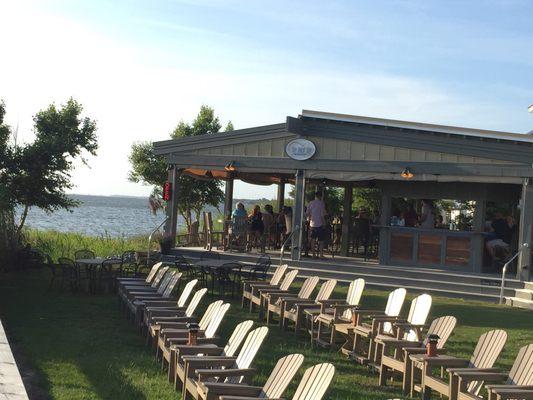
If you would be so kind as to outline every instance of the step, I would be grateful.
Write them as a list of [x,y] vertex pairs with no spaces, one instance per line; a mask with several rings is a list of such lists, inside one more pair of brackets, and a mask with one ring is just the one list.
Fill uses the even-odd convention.
[[526,300],[521,298],[515,297],[506,297],[506,304],[511,305],[511,306],[526,309],[533,310],[533,300]]
[[533,300],[533,290],[527,289],[515,289],[515,297],[522,299],[529,300]]
[[533,282],[525,282],[525,289],[533,290]]

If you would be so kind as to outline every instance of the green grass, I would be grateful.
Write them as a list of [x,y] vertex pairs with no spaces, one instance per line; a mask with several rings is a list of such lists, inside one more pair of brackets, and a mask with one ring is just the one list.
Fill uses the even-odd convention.
[[[47,292],[48,276],[45,271],[25,271],[0,275],[0,316],[13,343],[21,357],[23,364],[36,372],[35,385],[54,399],[180,399],[180,394],[173,391],[152,354],[144,345],[144,341],[119,312],[115,296],[60,293],[56,290]],[[310,348],[307,335],[296,336],[291,332],[281,332],[273,325],[263,347],[256,359],[255,365],[259,371],[255,378],[257,384],[262,384],[277,359],[289,353],[300,352],[306,356],[304,368],[319,362],[333,362],[338,370],[326,399],[380,399],[401,397],[398,384],[384,388],[378,387],[376,375],[333,352],[327,350]],[[450,354],[469,357],[479,335],[488,329],[505,328],[509,334],[509,340],[497,365],[507,370],[510,366],[520,346],[533,342],[533,313],[501,306],[453,299],[435,298],[431,317],[451,314],[457,316],[459,324],[447,347]],[[237,322],[257,316],[243,312],[238,304],[234,303],[221,329],[221,336],[226,338]],[[364,307],[384,308],[386,292],[367,290],[364,296]],[[336,297],[342,297],[343,288],[336,292]],[[291,384],[288,395],[293,392],[296,385]]]

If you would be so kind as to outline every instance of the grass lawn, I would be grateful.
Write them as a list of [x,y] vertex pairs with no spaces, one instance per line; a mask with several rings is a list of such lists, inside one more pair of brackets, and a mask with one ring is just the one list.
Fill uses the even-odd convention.
[[[140,336],[118,311],[117,301],[115,295],[102,295],[94,296],[47,291],[48,276],[43,270],[0,275],[0,315],[25,371],[31,377],[33,398],[76,399],[178,399],[182,396],[173,390]],[[384,388],[378,387],[376,375],[333,352],[321,349],[315,350],[310,348],[307,335],[296,336],[291,332],[282,333],[273,326],[255,363],[258,370],[255,382],[262,384],[277,359],[289,353],[300,352],[306,356],[304,367],[320,362],[329,361],[335,364],[337,372],[326,399],[380,399],[401,397],[398,384]],[[469,357],[480,333],[493,328],[505,328],[510,338],[497,365],[507,370],[512,363],[519,347],[533,342],[533,312],[454,299],[434,298],[431,316],[454,315],[459,319],[459,324],[447,347],[450,354]],[[221,334],[225,338],[239,320],[257,317],[241,310],[235,301],[222,327]],[[364,296],[364,307],[384,307],[387,293],[367,290]],[[294,391],[296,384],[289,387],[289,395]],[[337,291],[337,297],[342,297],[343,288]]]

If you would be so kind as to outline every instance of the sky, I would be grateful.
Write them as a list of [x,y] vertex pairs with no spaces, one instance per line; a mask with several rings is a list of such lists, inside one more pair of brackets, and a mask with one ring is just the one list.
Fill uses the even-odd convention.
[[[32,141],[32,115],[52,102],[60,104],[72,96],[84,105],[86,115],[98,121],[99,155],[87,158],[89,166],[79,165],[73,173],[74,193],[110,195],[148,195],[152,188],[128,181],[128,155],[133,142],[165,140],[180,120],[191,121],[203,103],[214,108],[224,126],[231,119],[236,129],[285,121],[286,116],[296,116],[305,109],[524,133],[533,129],[533,115],[526,110],[533,101],[533,2],[528,0],[488,1],[268,1],[195,0],[109,1],[97,0],[29,1],[0,1],[0,35],[2,42],[0,61],[0,97],[7,105],[7,122],[18,129],[19,141]],[[236,183],[235,198],[275,197],[275,188]]]

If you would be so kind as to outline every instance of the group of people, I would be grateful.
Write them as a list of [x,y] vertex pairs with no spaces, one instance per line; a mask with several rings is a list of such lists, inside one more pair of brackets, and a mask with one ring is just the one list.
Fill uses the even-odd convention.
[[413,204],[409,204],[406,210],[401,213],[399,209],[394,211],[390,224],[393,226],[418,227],[428,229],[438,228],[439,229],[446,229],[447,227],[444,223],[444,219],[442,215],[436,214],[435,207],[432,201],[424,198],[422,201],[421,213],[418,214]]

